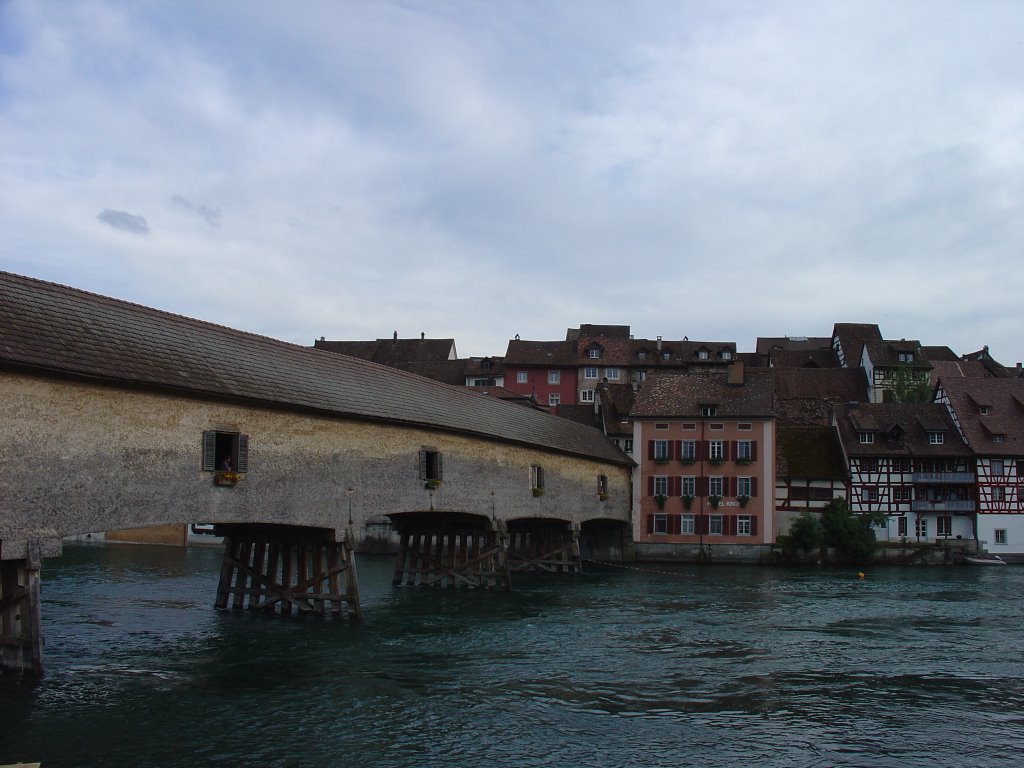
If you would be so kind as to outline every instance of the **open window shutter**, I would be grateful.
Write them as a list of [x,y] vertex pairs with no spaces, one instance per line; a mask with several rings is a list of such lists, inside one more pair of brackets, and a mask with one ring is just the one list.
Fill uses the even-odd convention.
[[670,489],[669,494],[673,496],[681,496],[682,478],[678,476],[670,477]]
[[654,515],[652,514],[647,516],[646,531],[647,534],[654,534]]
[[751,491],[751,496],[756,498],[757,494],[757,477],[752,477],[750,481]]
[[750,522],[750,527],[751,535],[757,535],[758,531],[757,530],[757,517],[751,515]]
[[[722,449],[723,453],[722,459],[727,461],[731,459],[735,454],[734,449],[730,454],[730,445],[731,441],[724,440]],[[734,445],[734,443],[731,444]]]
[[707,535],[708,531],[708,517],[705,515],[698,515],[695,520],[695,532],[699,535]]
[[728,477],[726,479],[728,486],[727,490],[725,495],[731,497],[737,496],[737,477]]
[[737,517],[734,515],[729,515],[725,517],[724,524],[725,534],[731,536],[736,535],[737,525]]
[[697,495],[703,497],[708,495],[709,485],[708,477],[703,477],[696,478],[696,483],[695,481]]
[[245,474],[248,470],[248,446],[249,436],[244,434],[237,435],[237,471]]
[[670,515],[669,518],[668,530],[670,534],[680,534],[681,530],[681,515]]
[[730,456],[734,458],[738,458],[737,441],[730,441],[729,446]]
[[750,450],[750,458],[753,462],[757,460],[757,441],[751,441]]
[[647,479],[648,480],[647,487],[648,485],[647,494],[649,496],[654,496],[654,476],[649,475]]
[[681,459],[684,456],[683,451],[683,441],[675,441],[675,445],[676,457]]
[[667,443],[668,459],[676,459],[680,455],[676,449],[678,441],[666,441]]
[[437,480],[439,481],[443,480],[443,453],[438,452],[436,456],[437,466]]
[[216,458],[216,432],[212,431],[204,431],[202,437],[202,471],[213,471],[217,468],[215,466]]
[[421,480],[425,480],[427,476],[427,454],[426,450],[419,450],[419,477]]
[[701,461],[705,460],[709,456],[708,447],[708,441],[696,441],[695,449],[698,454],[696,458]]

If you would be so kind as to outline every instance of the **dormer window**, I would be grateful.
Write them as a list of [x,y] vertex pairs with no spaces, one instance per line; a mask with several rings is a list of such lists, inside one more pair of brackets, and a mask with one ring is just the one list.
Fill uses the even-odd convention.
[[928,433],[929,444],[934,445],[940,445],[944,444],[944,432],[937,432],[933,431]]
[[728,350],[725,350],[721,352],[721,359],[726,360],[731,360],[732,358],[732,352]]
[[645,351],[642,351],[638,352],[638,358],[641,360],[646,360],[647,358],[647,352]]
[[669,360],[671,355],[670,356],[670,352],[666,351],[662,351],[661,355],[661,359],[664,360]]
[[897,358],[899,362],[906,363],[913,362],[913,352],[898,352]]
[[874,444],[875,440],[875,436],[873,432],[859,432],[859,442],[866,445],[870,444]]
[[994,443],[1005,443],[1005,434],[993,434],[992,438]]
[[717,416],[717,405],[700,405],[700,415],[703,417],[712,417]]
[[601,351],[600,347],[591,347],[588,351],[588,355],[590,359],[599,359],[601,356]]
[[707,360],[709,356],[708,350],[700,350],[696,353],[699,360]]
[[981,406],[979,410],[981,416],[985,416],[989,415],[990,411],[990,410],[988,406]]

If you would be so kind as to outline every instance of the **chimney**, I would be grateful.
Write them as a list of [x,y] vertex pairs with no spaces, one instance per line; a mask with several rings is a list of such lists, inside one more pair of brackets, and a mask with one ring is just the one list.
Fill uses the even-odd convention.
[[421,340],[425,340],[425,332],[421,332]]
[[730,385],[743,385],[745,382],[744,367],[743,361],[735,361],[728,367],[727,382]]
[[657,336],[657,345],[656,347],[659,352],[662,348],[662,338],[661,336]]
[[395,330],[393,336],[393,340],[398,340],[398,332],[399,331]]

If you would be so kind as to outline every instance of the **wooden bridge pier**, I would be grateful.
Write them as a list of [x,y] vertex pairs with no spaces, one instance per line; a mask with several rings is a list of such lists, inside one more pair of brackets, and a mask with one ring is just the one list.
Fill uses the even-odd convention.
[[582,570],[579,541],[580,530],[578,526],[564,521],[538,519],[515,520],[509,524],[510,547],[509,551],[510,571],[518,573],[579,574]]
[[215,606],[218,610],[243,609],[330,616],[346,612],[355,619],[361,615],[351,534],[336,542],[335,530],[282,525],[218,525],[215,531],[225,539],[225,550]]
[[473,515],[434,513],[396,516],[394,523],[399,533],[400,543],[393,580],[395,586],[423,586],[452,588],[509,590],[511,586],[509,569],[507,533],[502,522]]
[[0,560],[0,668],[20,672],[29,672],[38,676],[43,675],[43,641],[41,624],[40,591],[41,548],[39,541],[31,540],[27,543],[27,550],[25,559]]

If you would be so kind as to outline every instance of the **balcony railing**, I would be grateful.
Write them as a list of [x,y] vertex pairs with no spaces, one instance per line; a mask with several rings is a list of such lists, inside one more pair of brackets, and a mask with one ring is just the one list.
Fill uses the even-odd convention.
[[913,482],[921,484],[928,483],[936,484],[947,483],[974,483],[975,476],[973,472],[915,472],[912,476]]
[[914,512],[973,512],[976,508],[976,502],[973,500],[952,500],[940,501],[916,500],[911,503],[911,510]]

